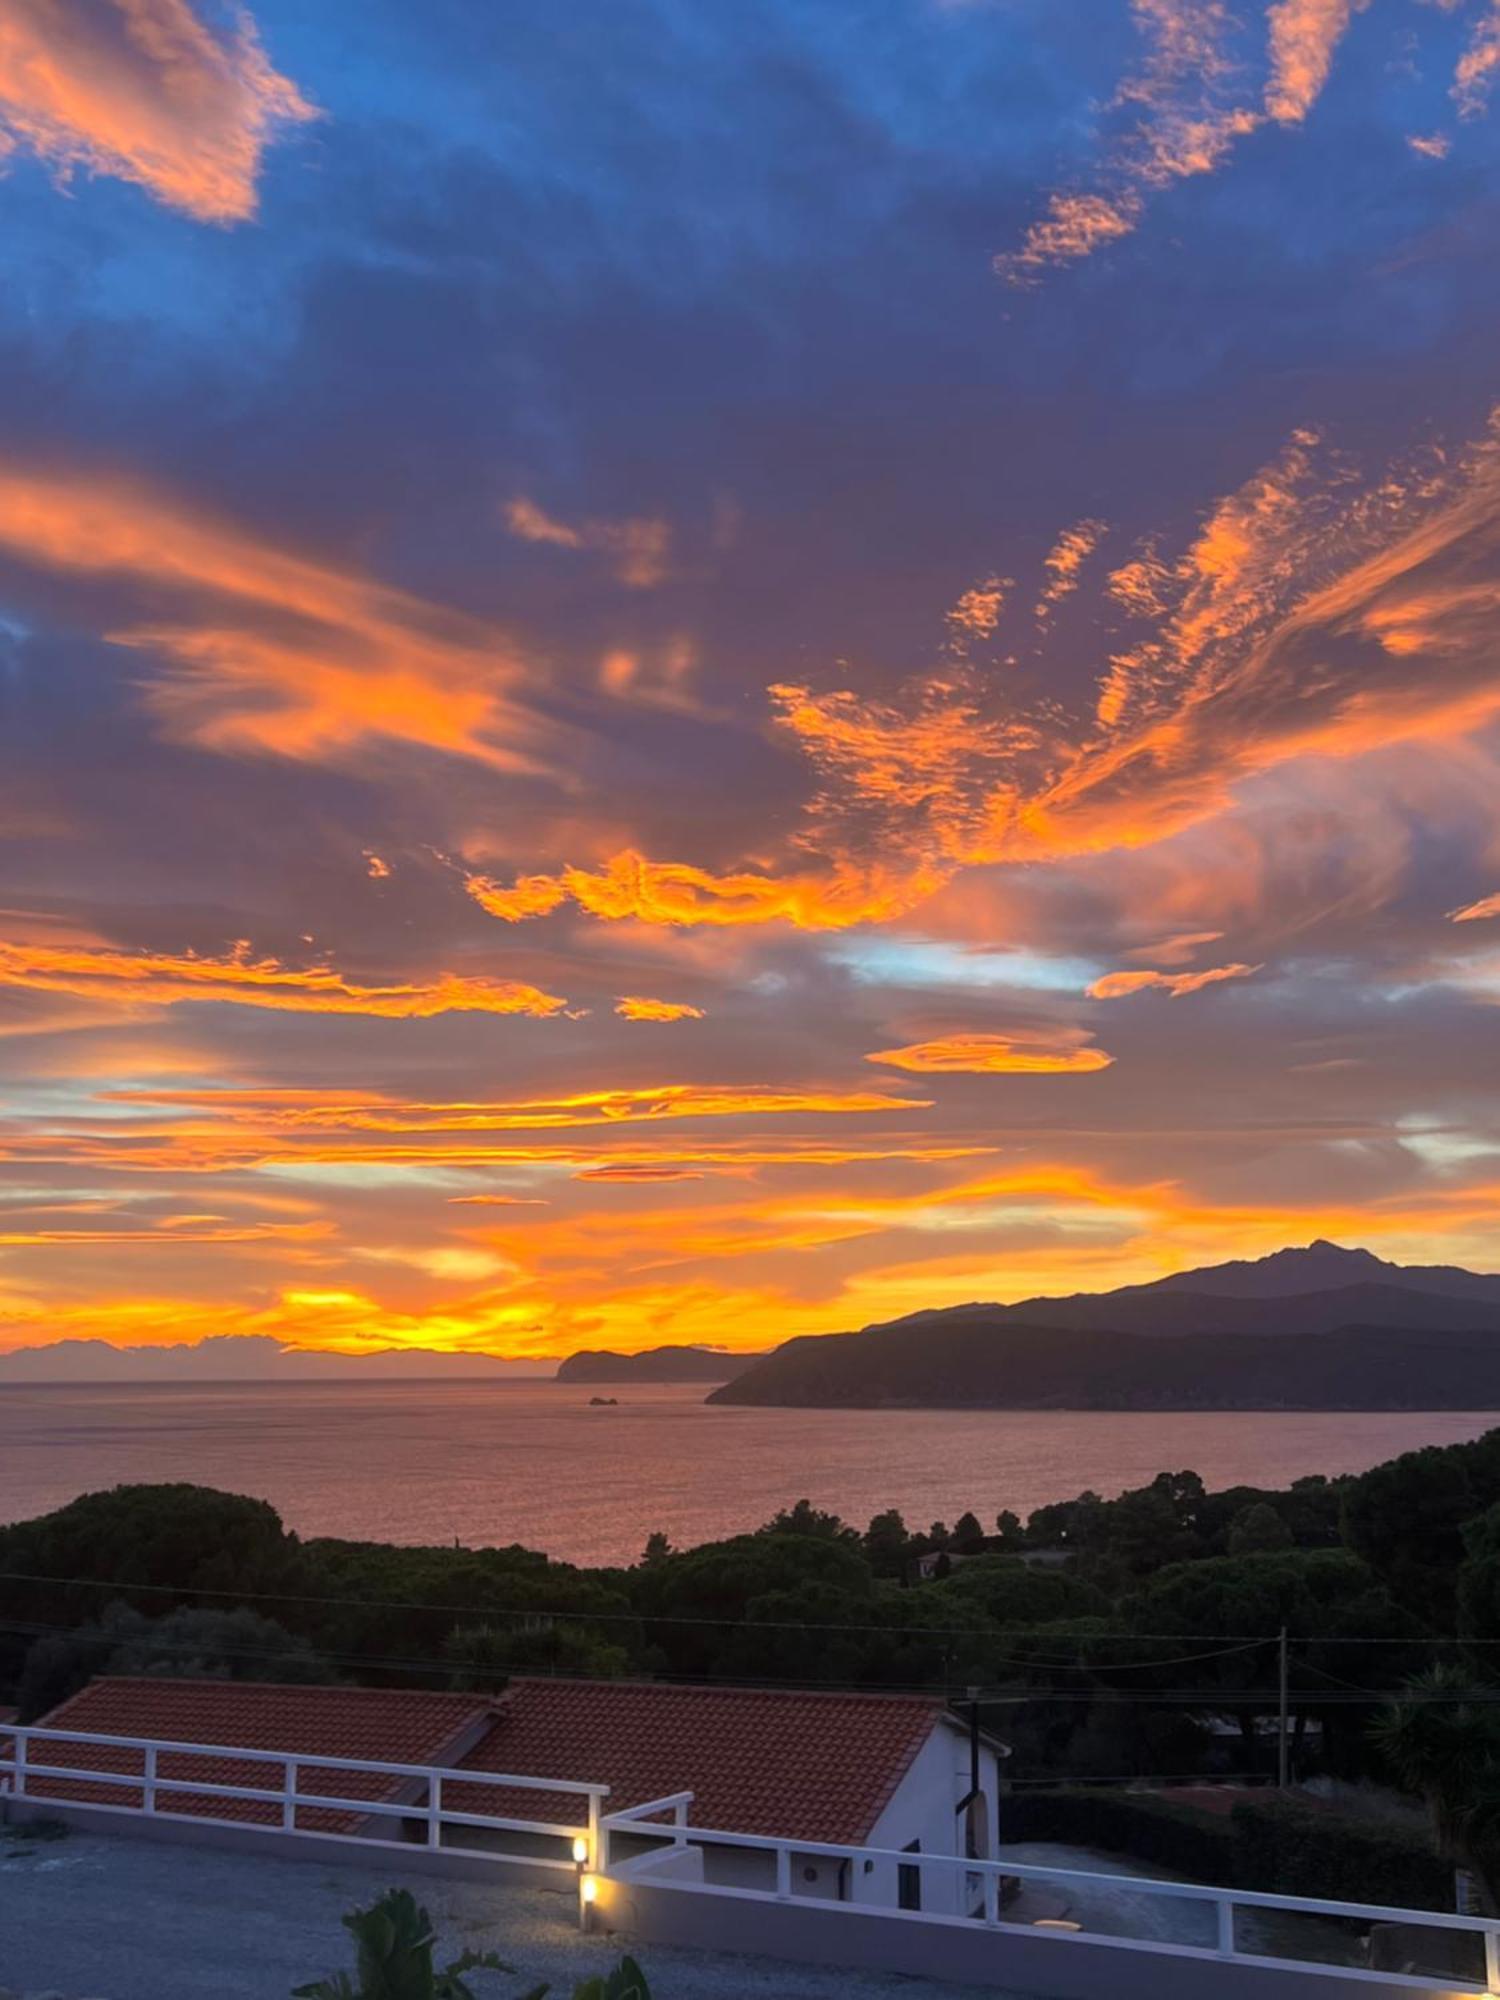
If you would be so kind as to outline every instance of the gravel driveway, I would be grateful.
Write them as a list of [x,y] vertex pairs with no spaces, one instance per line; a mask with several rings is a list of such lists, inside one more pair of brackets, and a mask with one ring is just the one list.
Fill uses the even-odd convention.
[[[0,1987],[120,2000],[286,2000],[292,1986],[351,1964],[351,1941],[338,1920],[345,1910],[372,1900],[396,1874],[393,1868],[333,1866],[85,1834],[31,1846],[0,1827]],[[466,1947],[495,1950],[518,1968],[519,1978],[482,1977],[476,1990],[503,2000],[541,1978],[551,1980],[559,2000],[581,1979],[615,1961],[619,1944],[582,1938],[573,1922],[571,1899],[553,1893],[419,1877],[409,1885],[433,1914],[444,1958]],[[768,1959],[649,1946],[641,1950],[655,2000],[906,2000],[975,2000],[976,1989],[901,1977],[796,1966]],[[994,2000],[1022,2000],[988,1990]]]

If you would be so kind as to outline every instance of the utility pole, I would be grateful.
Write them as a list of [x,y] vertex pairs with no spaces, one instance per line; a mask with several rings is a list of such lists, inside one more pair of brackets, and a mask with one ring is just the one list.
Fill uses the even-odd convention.
[[1278,1788],[1284,1792],[1288,1785],[1288,1728],[1289,1682],[1288,1639],[1287,1627],[1282,1626],[1279,1635],[1278,1770]]

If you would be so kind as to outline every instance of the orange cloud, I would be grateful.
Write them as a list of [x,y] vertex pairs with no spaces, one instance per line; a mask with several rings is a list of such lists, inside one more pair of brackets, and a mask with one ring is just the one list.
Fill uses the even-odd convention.
[[1111,110],[1134,115],[1135,122],[1111,144],[1101,171],[1101,188],[1052,193],[1044,216],[1028,230],[1019,250],[995,258],[995,269],[1014,284],[1031,284],[1046,267],[1078,260],[1133,231],[1144,213],[1147,197],[1180,179],[1214,172],[1237,140],[1256,128],[1260,115],[1232,99],[1237,67],[1227,52],[1234,22],[1223,0],[1132,0],[1132,16],[1146,44],[1141,66],[1120,82]]
[[104,1000],[126,1008],[196,1002],[224,1003],[295,1012],[421,1019],[460,1010],[545,1017],[562,1012],[567,1001],[520,982],[444,973],[432,982],[373,986],[358,984],[328,967],[291,968],[272,958],[253,959],[245,942],[220,958],[0,942],[0,987],[59,994],[86,1000]]
[[562,878],[539,874],[521,877],[507,887],[482,874],[468,874],[465,878],[466,892],[489,914],[507,922],[516,922],[551,913],[568,900],[568,889]]
[[804,1090],[762,1086],[673,1084],[580,1092],[557,1098],[487,1102],[421,1103],[372,1093],[302,1090],[119,1090],[101,1094],[106,1102],[208,1113],[216,1120],[276,1129],[400,1132],[511,1131],[607,1126],[636,1122],[709,1117],[874,1114],[932,1108],[929,1101],[870,1090]]
[[963,593],[945,617],[955,634],[978,639],[989,639],[996,630],[1003,605],[1006,583],[998,577],[990,577]]
[[1500,890],[1472,903],[1448,912],[1449,921],[1464,922],[1500,917]]
[[1484,112],[1500,71],[1500,4],[1491,0],[1488,11],[1475,27],[1470,42],[1456,68],[1452,90],[1452,94],[1462,118],[1474,118]]
[[[83,1303],[8,1297],[2,1347],[78,1336],[166,1346],[218,1334],[264,1333],[293,1345],[348,1352],[418,1346],[516,1356],[564,1354],[580,1346],[638,1347],[694,1341],[733,1350],[771,1345],[789,1332],[833,1332],[921,1308],[1140,1283],[1229,1256],[1249,1257],[1319,1236],[1361,1242],[1398,1261],[1424,1263],[1449,1257],[1482,1268],[1491,1245],[1498,1190],[1493,1182],[1344,1203],[1214,1204],[1171,1182],[1126,1183],[1062,1162],[983,1178],[902,1201],[815,1197],[800,1205],[720,1205],[613,1216],[605,1209],[571,1220],[536,1246],[539,1263],[466,1295],[414,1306],[376,1297],[342,1278],[279,1287],[268,1304],[209,1298],[99,1293]],[[962,1255],[932,1256],[929,1247],[957,1223],[981,1230],[992,1206],[1011,1219],[1002,1257],[980,1238]],[[912,1231],[925,1231],[922,1256],[849,1265],[850,1243],[910,1243]],[[506,1250],[523,1256],[536,1241],[536,1225],[507,1237]],[[761,1248],[768,1235],[788,1254],[773,1279]],[[727,1281],[721,1266],[752,1258],[753,1281]],[[1026,1215],[1034,1219],[1034,1239],[1013,1233]]]
[[1132,970],[1112,972],[1103,976],[1088,987],[1088,996],[1099,1000],[1126,997],[1142,990],[1155,989],[1164,991],[1175,998],[1196,992],[1216,983],[1250,976],[1260,970],[1262,966],[1237,963],[1193,972],[1172,974],[1157,970]]
[[572,1178],[585,1182],[652,1183],[702,1180],[702,1172],[683,1167],[651,1162],[634,1163],[612,1163],[580,1169]]
[[670,1022],[687,1019],[705,1019],[704,1010],[691,1004],[670,1002],[641,996],[621,996],[616,1003],[613,1011],[624,1019],[641,1022]]
[[1023,682],[973,673],[959,660],[878,701],[846,688],[771,687],[778,725],[809,761],[817,779],[787,860],[716,872],[691,863],[657,861],[628,846],[598,863],[500,881],[471,869],[466,892],[499,920],[521,922],[571,905],[603,921],[704,928],[782,924],[827,931],[906,915],[968,867],[1041,862],[1151,845],[1225,812],[1240,782],[1297,757],[1352,757],[1416,738],[1451,739],[1474,730],[1500,707],[1491,661],[1500,600],[1490,557],[1500,532],[1500,432],[1461,454],[1433,449],[1364,482],[1311,431],[1299,430],[1275,459],[1210,507],[1197,534],[1175,559],[1148,544],[1110,574],[1105,588],[1140,628],[1109,660],[1091,710],[1069,711],[1050,693],[1027,702]]
[[1271,74],[1266,93],[1266,113],[1280,124],[1295,124],[1304,120],[1326,84],[1338,42],[1342,39],[1352,16],[1368,0],[1279,0],[1268,10]]
[[495,1194],[477,1195],[448,1197],[449,1205],[458,1206],[512,1207],[549,1206],[545,1198]]
[[1106,523],[1086,518],[1064,532],[1045,559],[1045,568],[1048,574],[1037,609],[1037,616],[1045,618],[1052,606],[1076,590],[1084,564],[1106,531]]
[[375,852],[367,851],[364,857],[367,865],[366,872],[371,879],[388,879],[392,873],[391,865]]
[[[1145,44],[1141,64],[1121,81],[1109,110],[1135,120],[1109,142],[1094,189],[1058,190],[1049,196],[1044,214],[1027,232],[1018,250],[995,258],[996,270],[1014,284],[1031,284],[1044,269],[1080,260],[1135,231],[1150,198],[1180,180],[1217,171],[1237,142],[1270,120],[1286,126],[1303,123],[1326,84],[1336,51],[1352,17],[1368,0],[1275,0],[1266,13],[1269,69],[1262,110],[1250,104],[1248,83],[1230,49],[1236,23],[1224,0],[1132,0],[1132,15]],[[1482,29],[1461,65],[1454,92],[1467,111],[1482,96],[1500,53],[1500,33],[1490,54]]]
[[262,152],[280,130],[317,116],[295,85],[270,65],[247,14],[237,13],[216,33],[185,0],[7,0],[0,26],[0,154],[23,146],[64,177],[79,169],[131,181],[165,204],[201,221],[228,224],[254,216]]
[[[360,576],[296,556],[201,510],[107,477],[0,469],[0,547],[36,570],[125,584],[150,605],[150,620],[105,631],[112,643],[150,654],[159,665],[146,697],[169,734],[219,751],[270,753],[301,760],[338,760],[378,742],[396,742],[473,758],[503,770],[534,769],[542,727],[515,697],[524,668],[509,640],[494,628]],[[162,615],[163,597],[180,601],[176,615]]]
[[0,1231],[0,1248],[39,1248],[148,1245],[158,1249],[179,1244],[225,1246],[264,1241],[297,1242],[326,1238],[334,1232],[332,1224],[324,1222],[234,1225],[219,1223],[215,1218],[168,1218],[154,1228],[71,1230]]
[[[481,1137],[431,1142],[206,1131],[174,1133],[93,1130],[0,1136],[0,1161],[23,1165],[130,1174],[146,1181],[159,1176],[215,1176],[293,1168],[315,1181],[323,1168],[335,1179],[350,1170],[398,1170],[414,1179],[440,1172],[501,1169],[558,1176],[596,1167],[670,1167],[740,1176],[766,1169],[812,1172],[850,1167],[941,1166],[993,1153],[992,1146],[924,1141],[739,1140],[592,1144],[580,1138],[557,1143],[488,1141]],[[475,1202],[475,1208],[517,1209],[523,1204]]]
[[609,858],[597,871],[570,866],[557,875],[529,875],[506,887],[479,873],[465,876],[466,891],[480,906],[503,921],[519,921],[548,913],[570,899],[590,915],[613,921],[632,919],[665,926],[728,926],[788,922],[805,929],[834,929],[881,919],[907,910],[938,886],[941,878],[909,867],[837,862],[823,871],[804,870],[779,877],[747,869],[719,875],[690,864],[656,862],[628,848]]
[[1020,251],[995,258],[995,269],[1013,283],[1026,283],[1048,266],[1081,260],[1107,244],[1134,233],[1145,205],[1138,193],[1128,189],[1112,194],[1055,192],[1049,197],[1045,216],[1029,228]]
[[1153,957],[1171,964],[1183,963],[1198,946],[1219,941],[1225,934],[1217,929],[1203,931],[1179,932],[1124,954],[1133,957]]
[[600,552],[607,558],[618,580],[632,589],[650,588],[662,582],[669,572],[672,536],[668,522],[652,517],[628,517],[617,521],[588,520],[574,526],[550,516],[529,499],[518,497],[510,502],[505,511],[509,531],[523,541],[575,550]]
[[1079,1074],[1099,1071],[1110,1066],[1114,1058],[1102,1050],[1084,1045],[1084,1035],[1058,1037],[1055,1041],[987,1033],[951,1035],[867,1055],[864,1060],[918,1073],[1008,1074]]

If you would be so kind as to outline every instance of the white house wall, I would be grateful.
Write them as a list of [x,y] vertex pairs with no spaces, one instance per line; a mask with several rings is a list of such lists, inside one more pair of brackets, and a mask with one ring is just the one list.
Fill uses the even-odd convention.
[[[970,1748],[967,1732],[941,1721],[935,1727],[877,1822],[866,1844],[877,1848],[904,1849],[915,1839],[921,1842],[921,1856],[962,1854],[965,1820],[955,1809],[970,1789]],[[964,1914],[964,1872],[950,1867],[922,1867],[922,1909],[945,1914]],[[898,1863],[858,1864],[852,1884],[852,1901],[895,1908],[898,1901]],[[980,1741],[980,1783],[986,1799],[990,1853],[998,1851],[997,1803],[1001,1765],[993,1748]],[[912,1855],[912,1865],[920,1865],[920,1856]]]

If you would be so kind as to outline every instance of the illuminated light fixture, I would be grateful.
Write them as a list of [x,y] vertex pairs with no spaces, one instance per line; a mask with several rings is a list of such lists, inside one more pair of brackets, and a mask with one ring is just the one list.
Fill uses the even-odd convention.
[[591,1874],[585,1874],[580,1880],[580,1891],[583,1902],[587,1905],[596,1902],[598,1891],[598,1878]]
[[582,1867],[589,1859],[589,1842],[584,1836],[575,1836],[572,1842],[572,1857],[575,1863]]

